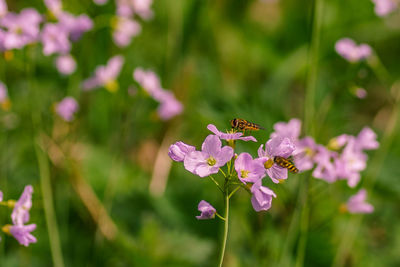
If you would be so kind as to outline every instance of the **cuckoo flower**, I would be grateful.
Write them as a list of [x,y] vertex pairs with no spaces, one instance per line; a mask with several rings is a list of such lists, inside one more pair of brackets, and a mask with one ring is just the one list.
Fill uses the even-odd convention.
[[30,233],[36,229],[36,224],[30,224],[28,225],[14,225],[10,226],[9,231],[11,235],[13,235],[16,240],[22,245],[26,246],[26,247],[31,243],[37,243],[37,239]]
[[362,99],[366,98],[367,96],[367,91],[363,88],[357,87],[359,88],[355,88],[354,93],[357,98]]
[[214,218],[216,213],[216,209],[210,204],[207,202],[203,200],[201,200],[198,205],[198,209],[201,213],[201,215],[195,217],[199,220],[212,219]]
[[335,166],[333,162],[333,160],[337,157],[337,153],[330,151],[323,146],[321,145],[317,145],[316,152],[316,156],[315,154],[314,160],[317,165],[312,174],[314,178],[322,179],[330,183],[334,182],[335,181],[337,176]]
[[139,67],[134,70],[133,77],[143,88],[143,89],[153,97],[155,97],[159,92],[162,89],[160,81],[158,77],[155,73],[151,71],[147,71]]
[[358,135],[355,140],[355,143],[356,149],[364,150],[368,150],[377,149],[379,146],[379,144],[376,139],[378,137],[377,136],[373,130],[367,127],[366,127],[362,129]]
[[351,197],[350,198],[347,203],[347,208],[350,213],[372,213],[374,209],[374,207],[370,204],[366,202],[366,199],[367,193],[365,189],[361,189],[358,193]]
[[0,81],[0,103],[4,103],[2,102],[7,101],[8,97],[7,89],[5,85]]
[[211,124],[210,123],[207,127],[207,129],[214,133],[216,135],[221,139],[226,140],[237,140],[250,141],[257,142],[257,140],[252,136],[243,136],[243,133],[241,132],[224,133],[218,130],[215,125]]
[[275,132],[274,132],[269,136],[272,138],[279,136],[282,137],[286,137],[290,139],[294,142],[297,141],[300,135],[301,127],[301,121],[298,119],[291,119],[288,123],[282,122],[275,123],[273,127]]
[[77,102],[74,98],[70,97],[65,97],[62,101],[57,104],[56,109],[57,114],[61,117],[66,121],[68,122],[73,120],[74,119],[74,115],[77,111],[79,107],[78,103]]
[[61,0],[44,0],[44,2],[48,10],[56,17],[62,12],[62,5]]
[[83,15],[75,16],[67,12],[61,12],[58,17],[59,21],[59,24],[68,32],[70,37],[72,41],[76,41],[79,40],[83,33],[87,32],[93,28],[93,23],[91,19],[86,15],[85,14]]
[[287,179],[287,169],[283,168],[278,165],[274,163],[274,157],[277,156],[287,158],[292,155],[293,151],[295,150],[295,146],[293,142],[289,138],[285,137],[285,138],[279,136],[268,140],[265,146],[265,151],[262,144],[258,150],[258,154],[259,158],[257,160],[264,164],[264,166],[268,175],[274,183],[279,183],[279,180],[283,179]]
[[56,64],[57,69],[61,74],[68,75],[72,74],[76,69],[76,62],[74,58],[69,54],[65,55],[62,55],[57,57],[55,64]]
[[1,20],[2,26],[7,29],[3,37],[3,45],[5,49],[20,49],[26,45],[35,42],[39,39],[40,28],[39,27],[42,20],[41,16],[36,10],[31,8],[23,9],[19,14],[17,14],[10,12],[5,15]]
[[359,150],[357,149],[356,144],[355,138],[351,137],[348,141],[347,145],[346,145],[341,154],[335,161],[337,178],[342,179],[347,179],[349,187],[353,187],[357,185],[360,179],[360,174],[359,172],[365,169],[366,165],[367,156]]
[[8,12],[8,8],[7,4],[5,0],[0,0],[0,18],[4,17]]
[[171,92],[167,91],[166,90],[164,96],[160,101],[160,105],[157,111],[158,114],[162,120],[167,120],[172,118],[181,113],[182,113],[183,109],[183,105],[179,102]]
[[32,206],[32,198],[33,188],[31,185],[27,185],[29,186],[26,186],[20,198],[15,204],[14,208],[11,215],[12,220],[14,225],[22,225],[29,221],[29,211]]
[[70,42],[68,38],[68,33],[62,25],[58,24],[48,23],[43,28],[41,38],[43,45],[43,54],[47,56],[56,53],[65,54],[70,52],[71,46]]
[[234,166],[239,178],[243,183],[250,182],[254,183],[256,182],[265,176],[265,171],[264,167],[260,161],[255,160],[254,161],[252,157],[249,153],[243,152],[245,153],[242,153],[236,158]]
[[3,200],[3,193],[4,192],[0,191],[0,202],[4,201]]
[[221,147],[222,145],[220,139],[215,135],[208,135],[202,145],[202,151],[197,151],[189,152],[184,159],[184,165],[187,170],[201,177],[207,176],[211,174],[218,173],[220,167],[224,166],[233,156],[234,151],[231,147],[227,146]]
[[258,180],[251,188],[252,196],[251,200],[254,210],[258,212],[264,210],[264,211],[268,210],[271,206],[272,202],[272,197],[276,198],[276,194],[270,189],[267,187],[262,186],[262,180]]
[[306,137],[296,142],[296,148],[294,152],[293,151],[294,162],[296,166],[300,171],[304,171],[312,169],[314,165],[314,157],[316,153],[317,147],[317,145],[312,137]]
[[115,44],[120,47],[124,47],[128,46],[131,42],[132,38],[136,36],[140,33],[141,29],[141,25],[139,23],[132,19],[120,16],[121,17],[117,17],[113,34],[113,39]]
[[151,9],[151,7],[153,0],[131,0],[131,3],[133,12],[142,18],[146,20],[151,18],[153,16],[153,12]]
[[103,86],[111,92],[115,92],[118,88],[118,84],[116,80],[120,72],[124,62],[124,58],[119,55],[113,57],[109,60],[105,66],[98,66],[95,71],[95,75],[94,76],[83,81],[82,86],[84,90],[91,90],[97,87]]
[[176,161],[177,162],[183,162],[185,157],[188,153],[196,150],[194,146],[191,146],[184,143],[180,141],[177,142],[169,147],[169,151],[168,154],[172,160]]
[[352,39],[348,38],[345,38],[338,40],[335,45],[335,49],[337,53],[350,62],[357,62],[363,59],[367,58],[372,54],[372,50],[370,46],[366,44],[360,44],[358,47],[356,44]]
[[372,1],[375,5],[375,6],[374,10],[377,16],[383,17],[389,14],[394,11],[397,7],[397,5],[395,1],[391,0],[372,0]]

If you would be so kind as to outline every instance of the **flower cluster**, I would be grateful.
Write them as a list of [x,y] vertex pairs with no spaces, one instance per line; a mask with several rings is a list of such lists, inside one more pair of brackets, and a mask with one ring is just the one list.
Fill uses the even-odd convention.
[[160,81],[158,77],[154,72],[150,71],[146,71],[141,68],[136,68],[133,73],[133,77],[148,94],[161,104],[158,109],[158,116],[163,120],[167,120],[181,113],[183,109],[182,105],[175,97],[171,91],[166,90],[161,87]]
[[[124,47],[128,46],[131,42],[132,38],[138,35],[141,31],[141,26],[134,16],[137,16],[145,20],[152,18],[153,14],[151,7],[153,0],[116,0],[117,10],[115,19],[113,20],[112,27],[114,29],[113,34],[113,39],[115,44],[120,47]],[[100,4],[104,4],[105,1],[101,0],[97,0],[96,3]]]
[[[365,150],[375,149],[380,145],[376,140],[376,134],[369,128],[365,128],[356,136],[344,134],[332,139],[327,146],[317,144],[311,136],[300,138],[301,128],[301,120],[293,119],[287,123],[281,122],[274,124],[274,131],[265,145],[260,145],[258,152],[258,157],[254,158],[249,152],[234,154],[235,140],[256,141],[255,137],[249,136],[244,137],[242,133],[234,132],[223,133],[211,124],[206,127],[214,134],[207,135],[200,150],[196,150],[196,148],[180,141],[170,146],[168,154],[172,160],[183,163],[186,170],[202,178],[209,176],[223,192],[229,191],[229,185],[237,185],[244,188],[252,194],[251,200],[253,208],[257,211],[268,210],[271,206],[272,199],[277,196],[271,189],[262,185],[264,177],[269,177],[274,184],[288,178],[288,168],[279,163],[276,158],[282,158],[287,161],[292,158],[295,166],[301,171],[312,170],[312,174],[315,178],[322,179],[330,183],[340,180],[347,180],[347,184],[351,187],[355,187],[360,181],[360,172],[365,169],[367,157]],[[349,200],[347,210],[352,213],[373,212],[370,204],[365,203],[366,191],[362,191]],[[215,210],[209,203],[201,201],[198,208],[202,213],[197,219],[214,218]],[[225,183],[223,189],[212,176],[212,175],[220,172],[225,176]],[[225,140],[228,145],[223,147],[221,140]],[[221,170],[226,164],[227,172]]]
[[27,246],[31,243],[36,243],[37,241],[35,237],[30,233],[36,229],[36,224],[27,224],[30,218],[29,210],[31,209],[32,205],[32,198],[33,188],[31,185],[27,185],[18,201],[11,200],[3,201],[3,194],[0,190],[0,205],[9,207],[13,209],[11,216],[12,224],[8,224],[2,227],[2,231],[7,234],[11,235],[22,245]]
[[[185,169],[192,173],[201,177],[211,176],[221,171],[226,179],[224,188],[221,188],[217,182],[212,178],[217,184],[223,192],[229,191],[229,186],[233,185],[244,188],[252,194],[251,201],[254,210],[259,211],[267,210],[271,207],[272,199],[277,196],[272,190],[267,187],[263,186],[263,178],[268,176],[274,183],[278,183],[282,180],[288,178],[288,170],[275,163],[274,157],[282,157],[286,158],[290,157],[295,150],[295,144],[287,137],[276,136],[267,141],[265,145],[261,145],[258,150],[258,157],[254,159],[250,153],[244,152],[238,155],[234,153],[235,141],[237,140],[257,142],[253,136],[243,136],[243,133],[233,132],[224,133],[218,130],[215,125],[210,124],[206,127],[214,134],[207,135],[202,145],[201,150],[197,151],[195,147],[186,144],[180,141],[170,146],[168,154],[172,160],[179,162],[183,162]],[[200,219],[214,218],[215,210],[211,205],[203,200],[199,203],[199,208],[201,215],[196,217]],[[227,174],[220,169],[227,165]],[[228,145],[223,146],[221,140],[225,140]]]
[[375,5],[374,11],[378,16],[382,17],[386,16],[391,13],[398,8],[397,7],[396,1],[392,0],[372,0],[372,1]]
[[367,58],[371,56],[372,52],[372,51],[371,47],[367,44],[361,44],[357,46],[357,45],[352,39],[348,38],[343,38],[339,40],[338,40],[335,45],[335,49],[338,54],[350,62],[354,63]]

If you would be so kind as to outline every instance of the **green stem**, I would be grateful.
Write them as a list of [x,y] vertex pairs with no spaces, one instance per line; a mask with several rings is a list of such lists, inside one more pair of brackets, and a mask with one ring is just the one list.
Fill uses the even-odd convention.
[[224,192],[224,191],[217,181],[216,181],[215,177],[214,179],[211,175],[209,176],[210,178],[216,185],[223,194]]
[[225,208],[225,213],[224,228],[224,232],[222,240],[222,245],[219,258],[219,265],[217,266],[221,267],[222,266],[224,257],[227,239],[228,234],[229,216],[229,195],[227,189],[225,193],[224,192],[225,202],[224,200]]
[[240,185],[238,186],[229,194],[228,198],[230,199],[232,196],[241,186]]
[[53,203],[53,194],[51,186],[50,177],[50,173],[48,161],[42,150],[40,148],[37,139],[35,145],[35,150],[37,158],[39,165],[40,181],[43,198],[43,202],[46,222],[48,230],[51,252],[53,260],[54,266],[59,267],[63,267],[64,265],[60,241],[58,228]]

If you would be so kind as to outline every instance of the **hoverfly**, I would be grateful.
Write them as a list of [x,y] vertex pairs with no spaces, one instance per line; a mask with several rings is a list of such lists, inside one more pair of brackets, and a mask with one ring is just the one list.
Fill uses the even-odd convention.
[[275,156],[274,158],[274,162],[281,167],[284,168],[288,169],[288,170],[293,173],[297,173],[300,171],[296,167],[292,162],[290,159],[279,156]]
[[237,130],[244,131],[248,130],[250,131],[263,129],[264,131],[264,128],[259,125],[248,121],[243,119],[235,118],[234,119],[230,121],[231,127]]

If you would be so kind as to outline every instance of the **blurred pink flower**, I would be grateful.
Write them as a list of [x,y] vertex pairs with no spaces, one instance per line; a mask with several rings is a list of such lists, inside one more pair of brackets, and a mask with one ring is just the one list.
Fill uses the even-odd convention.
[[290,138],[293,142],[297,141],[300,135],[301,127],[301,121],[298,119],[291,119],[288,123],[282,122],[275,123],[273,127],[275,132],[271,133],[270,138],[272,138],[277,137],[277,136]]
[[33,187],[30,185],[26,185],[28,186],[25,186],[24,190],[21,196],[17,202],[16,202],[13,210],[11,216],[14,225],[22,225],[28,222],[30,217],[29,212],[32,206],[32,199]]
[[237,140],[250,141],[257,142],[257,140],[252,136],[243,136],[243,133],[241,132],[229,133],[225,133],[218,130],[215,125],[211,124],[209,124],[208,126],[207,124],[207,129],[214,133],[216,135],[221,139],[226,140]]
[[11,226],[9,231],[20,244],[26,246],[26,247],[31,243],[37,243],[37,239],[30,233],[36,229],[36,224],[30,224],[28,225],[13,225]]
[[136,36],[140,33],[141,29],[141,25],[135,21],[135,20],[124,17],[117,17],[117,20],[114,32],[113,33],[113,38],[114,42],[117,46],[122,47],[128,46],[131,42],[132,38]]
[[5,0],[0,0],[0,18],[4,17],[8,12],[8,8],[7,4]]
[[188,153],[196,150],[197,149],[193,146],[185,144],[184,142],[179,141],[169,147],[169,151],[168,154],[171,159],[177,162],[183,162],[185,157]]
[[68,32],[70,37],[72,41],[76,41],[79,40],[83,33],[87,32],[93,28],[93,23],[91,19],[85,14],[77,16],[74,16],[74,15],[64,11],[59,14],[58,18],[60,26],[61,26]]
[[77,102],[74,98],[70,97],[65,97],[62,101],[57,104],[56,109],[57,114],[64,119],[64,120],[68,122],[73,120],[74,118],[74,114],[78,111],[79,107],[78,103]]
[[276,198],[276,194],[270,189],[267,187],[262,186],[262,182],[263,181],[259,180],[251,187],[252,196],[251,200],[254,210],[258,212],[264,210],[264,211],[268,210],[271,206],[272,202],[272,197]]
[[350,197],[350,198],[347,203],[347,208],[350,213],[372,213],[374,209],[374,207],[370,204],[366,202],[367,193],[365,189],[360,189],[354,196]]
[[204,141],[202,145],[202,150],[189,152],[184,159],[184,163],[185,169],[201,177],[209,176],[211,174],[218,173],[220,167],[224,166],[233,156],[233,150],[231,147],[227,146],[222,147],[222,144],[218,136],[214,135],[208,135]]
[[43,45],[43,54],[47,56],[56,53],[65,54],[70,52],[71,46],[70,42],[68,38],[68,33],[62,25],[58,24],[49,23],[44,26],[42,31],[41,38]]
[[58,17],[58,16],[62,11],[62,5],[61,0],[44,0],[44,2],[47,8],[54,16]]
[[335,45],[336,52],[344,58],[350,62],[355,62],[359,61],[368,57],[372,54],[372,50],[370,46],[366,44],[361,44],[357,46],[355,42],[352,39],[348,38],[345,38],[338,40]]
[[113,57],[108,60],[107,65],[103,66],[99,66],[96,68],[94,76],[83,81],[82,86],[84,90],[89,90],[93,89],[97,87],[104,86],[108,91],[115,92],[118,88],[118,84],[116,80],[119,75],[121,70],[124,63],[124,58],[119,55]]
[[314,160],[317,165],[315,169],[313,170],[312,174],[315,178],[322,179],[328,182],[329,183],[335,182],[337,177],[336,172],[336,168],[333,162],[333,160],[337,157],[337,153],[330,151],[323,146],[321,145],[317,145],[316,154],[314,158]]
[[375,139],[377,139],[377,135],[376,134],[373,130],[368,127],[364,127],[357,136],[355,140],[355,144],[357,149],[364,150],[368,150],[377,149],[379,146],[379,142]]
[[3,200],[3,193],[4,192],[0,191],[0,202],[4,201]]
[[61,74],[68,75],[72,74],[76,69],[76,62],[74,58],[69,54],[65,55],[62,55],[57,57],[56,62],[56,66],[58,70]]
[[283,179],[287,179],[288,170],[277,165],[274,161],[274,157],[277,156],[287,158],[292,155],[295,150],[295,146],[293,142],[289,138],[285,137],[285,138],[278,136],[267,141],[265,147],[265,151],[262,144],[258,150],[258,154],[259,158],[255,160],[259,160],[263,165],[264,163],[265,170],[268,175],[274,183],[279,183],[279,180]]
[[3,45],[5,49],[20,49],[26,45],[38,41],[39,37],[40,29],[39,27],[42,20],[41,16],[35,9],[31,8],[24,9],[18,14],[12,12],[8,12],[1,20],[2,26],[8,30],[4,32],[3,39]]
[[144,90],[150,94],[156,101],[160,102],[160,105],[158,109],[158,113],[161,119],[166,120],[171,118],[181,113],[183,108],[182,104],[176,99],[172,92],[165,90],[161,87],[160,81],[158,77],[154,72],[150,71],[146,71],[139,67],[134,70],[133,77],[141,86]]
[[238,176],[239,180],[243,182],[244,183],[249,182],[254,183],[266,176],[265,171],[265,169],[263,165],[260,161],[254,160],[253,160],[252,156],[248,153],[244,152],[239,155],[236,159],[234,163],[234,166]]
[[153,14],[153,12],[151,9],[151,7],[153,0],[131,0],[132,5],[132,9],[134,13],[138,15],[142,18],[147,20],[148,19],[152,18]]
[[367,95],[367,91],[365,89],[361,88],[357,88],[355,91],[356,98],[357,97],[361,99],[364,99]]
[[216,209],[209,203],[204,200],[201,200],[198,205],[198,209],[201,213],[201,215],[195,217],[199,220],[212,219],[214,218],[216,213]]
[[306,137],[296,142],[295,141],[296,148],[294,152],[293,151],[293,156],[295,165],[300,171],[304,171],[312,169],[314,165],[314,158],[316,154],[317,149],[317,145],[312,137]]
[[397,5],[395,1],[391,0],[372,0],[372,1],[375,5],[374,11],[378,16],[382,17],[387,15],[394,11],[397,7]]

